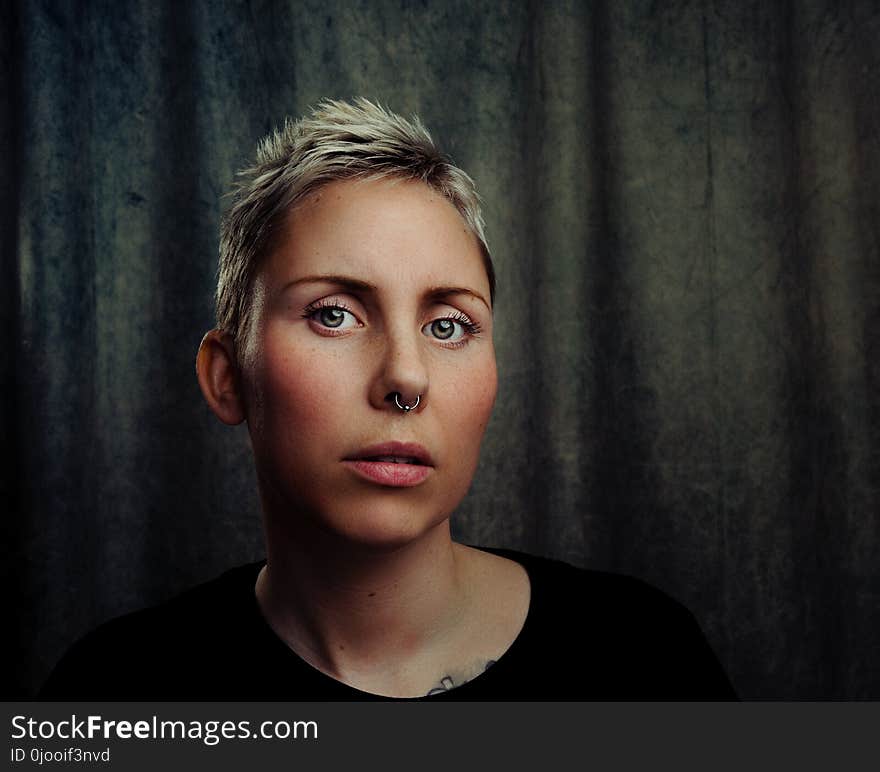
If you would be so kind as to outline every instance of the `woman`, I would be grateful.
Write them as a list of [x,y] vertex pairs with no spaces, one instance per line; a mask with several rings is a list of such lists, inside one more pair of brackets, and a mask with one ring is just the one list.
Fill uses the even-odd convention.
[[733,697],[729,684],[693,619],[681,606],[641,582],[506,550],[477,549],[452,542],[448,520],[470,485],[497,390],[492,336],[494,275],[472,180],[440,154],[417,119],[409,122],[364,100],[322,103],[309,118],[285,126],[261,144],[255,166],[243,173],[234,204],[223,221],[216,327],[204,337],[197,358],[197,378],[208,405],[224,424],[247,422],[257,471],[267,546],[266,563],[241,567],[162,606],[113,621],[80,641],[60,664],[43,691],[46,698],[335,700],[388,698],[517,699],[659,699]]

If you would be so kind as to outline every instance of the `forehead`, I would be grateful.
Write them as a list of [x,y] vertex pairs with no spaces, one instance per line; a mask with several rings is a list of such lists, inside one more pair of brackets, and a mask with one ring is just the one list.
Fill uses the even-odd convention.
[[348,275],[386,290],[416,290],[433,285],[466,284],[489,300],[489,284],[478,240],[453,204],[423,182],[395,179],[335,181],[321,187],[299,203],[286,217],[281,233],[261,272],[268,289],[307,276],[325,274]]

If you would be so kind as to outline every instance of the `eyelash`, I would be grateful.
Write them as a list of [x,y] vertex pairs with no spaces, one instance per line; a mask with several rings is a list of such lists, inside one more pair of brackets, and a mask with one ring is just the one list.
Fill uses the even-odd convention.
[[335,308],[354,314],[351,310],[343,301],[328,299],[321,299],[309,304],[302,312],[302,318],[307,319],[311,317],[317,312],[326,308]]
[[[450,343],[444,343],[448,348],[456,348],[467,344],[471,338],[478,337],[482,331],[482,327],[477,323],[473,321],[461,311],[439,317],[431,322],[447,319],[457,322],[462,326],[465,331],[466,335],[462,340]],[[438,339],[438,342],[443,343],[443,341]]]

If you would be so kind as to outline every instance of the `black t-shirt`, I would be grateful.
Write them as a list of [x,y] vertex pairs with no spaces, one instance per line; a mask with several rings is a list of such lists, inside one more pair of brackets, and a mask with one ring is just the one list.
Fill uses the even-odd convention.
[[[531,602],[523,629],[508,650],[482,674],[456,688],[419,699],[492,701],[507,700],[736,700],[733,689],[692,615],[662,592],[635,578],[577,568],[562,562],[502,549],[486,550],[523,564],[531,583]],[[310,666],[277,637],[260,613],[253,588],[262,562],[236,568],[161,605],[112,620],[84,637],[63,657],[38,696],[47,700],[242,700],[329,701],[388,700],[343,684]]]

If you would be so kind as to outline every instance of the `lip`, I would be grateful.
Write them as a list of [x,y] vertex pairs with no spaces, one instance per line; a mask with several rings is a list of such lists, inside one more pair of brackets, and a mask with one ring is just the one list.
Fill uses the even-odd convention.
[[423,466],[433,467],[433,461],[428,451],[422,446],[416,443],[395,441],[389,441],[364,448],[346,457],[346,461],[362,460],[382,456],[414,457]]
[[[424,482],[434,471],[433,460],[427,450],[417,443],[391,441],[370,446],[360,450],[343,459],[343,463],[358,475],[374,483],[388,487],[414,487]],[[419,463],[415,464],[371,460],[379,456],[411,457]]]

